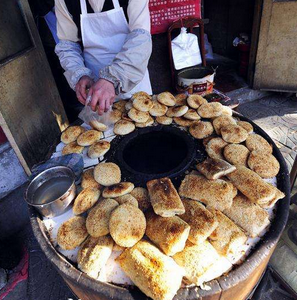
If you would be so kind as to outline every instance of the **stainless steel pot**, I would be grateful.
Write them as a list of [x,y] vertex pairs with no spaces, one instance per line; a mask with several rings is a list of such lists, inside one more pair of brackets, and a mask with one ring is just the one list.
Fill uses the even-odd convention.
[[63,166],[56,166],[43,171],[34,178],[29,185],[25,193],[25,199],[27,203],[31,206],[35,207],[43,216],[51,218],[62,214],[69,208],[71,203],[74,199],[76,195],[75,176],[74,172],[70,168]]

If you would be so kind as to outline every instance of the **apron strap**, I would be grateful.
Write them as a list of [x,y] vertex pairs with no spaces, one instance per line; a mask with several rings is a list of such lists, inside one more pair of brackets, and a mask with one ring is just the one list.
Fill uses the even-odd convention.
[[86,15],[87,13],[87,7],[86,0],[80,0],[81,11],[82,15]]
[[112,0],[114,8],[116,9],[120,8],[119,0]]

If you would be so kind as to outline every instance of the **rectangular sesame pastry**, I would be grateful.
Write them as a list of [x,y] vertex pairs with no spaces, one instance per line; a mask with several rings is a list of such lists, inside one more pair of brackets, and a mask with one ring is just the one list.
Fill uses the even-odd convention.
[[170,179],[166,177],[166,178],[155,179],[147,182],[147,186],[151,203],[155,213],[163,217],[171,217],[175,215],[184,214],[185,210],[179,195],[176,190]]
[[275,198],[276,193],[276,189],[271,185],[267,183],[257,174],[251,170],[243,166],[237,166],[237,169],[233,172],[227,175],[227,176],[240,192],[250,199],[255,203],[259,204],[264,203],[268,203]]
[[199,244],[206,240],[209,236],[215,229],[217,227],[218,223],[214,215],[208,210],[204,206],[204,205],[195,200],[186,199],[182,199],[185,209],[185,213],[179,216],[182,219],[189,224],[191,228],[188,239],[194,244]]
[[248,236],[253,238],[257,236],[270,224],[268,212],[263,209],[258,205],[243,195],[239,194],[233,199],[233,203],[231,208],[225,210],[224,213],[227,216],[246,232]]
[[271,185],[272,187],[275,191],[275,195],[273,199],[269,201],[260,201],[258,204],[263,208],[270,208],[274,206],[278,200],[283,199],[285,196],[285,194],[281,191],[275,187]]
[[212,233],[209,238],[209,240],[213,247],[217,250],[220,255],[225,256],[232,254],[236,254],[240,246],[244,245],[247,240],[247,236],[245,234],[236,224],[225,215],[216,209],[210,208],[210,210],[216,217],[218,222],[218,226],[216,228]]
[[207,158],[207,159],[200,163],[198,163],[196,167],[198,171],[202,174],[207,178],[211,180],[219,179],[220,178],[236,170],[236,167],[225,161],[221,159]]
[[174,255],[173,257],[177,264],[185,269],[185,277],[189,282],[199,286],[203,283],[203,278],[205,273],[215,264],[220,260],[220,256],[212,245],[206,240],[199,244],[200,245],[195,245],[188,241],[184,250]]
[[222,211],[227,208],[231,207],[232,203],[233,195],[233,191],[232,186],[223,180],[219,179],[215,180],[210,180],[201,175],[186,175],[179,188],[179,193],[181,197],[197,200],[209,206],[217,209]]
[[165,218],[155,214],[151,209],[150,211],[145,214],[146,218],[146,234],[152,242],[158,246],[165,254],[171,256],[178,252],[182,251],[188,238],[190,230],[190,227],[187,223],[177,216],[169,217]]
[[178,266],[172,258],[165,255],[159,249],[149,242],[142,240],[131,248],[127,248],[117,259],[117,261],[126,274],[143,293],[154,300],[172,300],[172,299],[180,287],[184,271],[180,266]]

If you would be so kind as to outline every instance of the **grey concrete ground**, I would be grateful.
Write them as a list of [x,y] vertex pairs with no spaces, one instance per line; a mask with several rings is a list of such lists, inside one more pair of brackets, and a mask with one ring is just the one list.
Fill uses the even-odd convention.
[[[23,200],[23,193],[25,186],[21,186],[12,193],[0,200],[1,208],[0,227],[3,228],[2,236],[8,235],[16,240],[20,241],[28,247],[30,256],[29,263],[29,277],[27,281],[19,284],[11,294],[3,300],[66,300],[71,299],[76,300],[76,298],[68,288],[62,279],[46,258],[34,237],[31,230],[26,206]],[[289,165],[291,165],[296,154],[297,136],[297,102],[296,98],[289,98],[279,95],[274,95],[263,99],[240,105],[238,111],[251,119],[268,132],[273,139],[277,142]],[[274,279],[268,271],[253,300],[278,300],[283,299],[290,300],[294,298],[284,291],[281,284]]]
[[272,139],[274,140],[281,151],[287,163],[290,170],[297,153],[297,97],[285,97],[284,95],[272,94],[271,96],[255,101],[246,103],[239,106],[238,111],[239,112],[252,120],[269,134]]

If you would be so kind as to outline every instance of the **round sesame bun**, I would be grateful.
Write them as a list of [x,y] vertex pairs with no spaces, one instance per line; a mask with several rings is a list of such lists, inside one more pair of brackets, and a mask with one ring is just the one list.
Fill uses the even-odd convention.
[[213,133],[214,130],[212,125],[211,122],[203,121],[199,121],[195,122],[190,126],[189,131],[192,136],[197,139],[201,139],[205,138],[209,136]]
[[168,92],[164,92],[162,93],[157,96],[157,100],[162,104],[168,106],[174,106],[176,102],[176,100],[174,96],[170,93]]
[[224,115],[220,115],[222,116],[216,117],[213,121],[213,125],[216,133],[219,135],[221,134],[221,128],[230,124],[236,125],[236,123],[235,119],[230,116]]
[[189,109],[188,106],[184,105],[185,106],[181,106],[171,107],[169,108],[166,114],[169,117],[180,117],[187,113],[188,109]]
[[102,132],[95,130],[88,130],[80,135],[77,140],[77,144],[81,146],[89,146],[97,142],[103,137]]
[[275,177],[278,173],[280,169],[280,165],[278,161],[272,154],[259,151],[252,151],[249,156],[248,160],[248,164],[249,168],[255,172],[260,176],[263,178],[271,178]]
[[251,151],[259,150],[267,153],[272,153],[272,146],[261,136],[257,134],[250,134],[246,140],[245,143],[247,148]]
[[112,213],[109,221],[109,225],[110,233],[112,237],[116,244],[123,247],[130,247],[134,246],[137,242],[141,240],[145,233],[146,225],[146,220],[144,215],[142,211],[136,207],[129,204],[125,203],[116,208]]
[[162,116],[164,116],[166,113],[168,109],[167,106],[166,106],[162,104],[157,101],[153,101],[153,105],[149,112],[151,116],[157,117]]
[[86,227],[89,234],[93,237],[97,237],[104,236],[108,234],[109,234],[109,222],[110,216],[113,210],[119,206],[118,202],[112,199],[104,199],[99,201],[99,202],[95,207],[91,209],[86,220]]
[[125,195],[118,197],[115,198],[115,199],[120,205],[126,203],[128,203],[136,207],[138,207],[138,203],[137,199],[130,194],[125,194]]
[[183,116],[183,118],[194,121],[200,120],[200,117],[196,111],[197,110],[191,109],[189,109]]
[[84,189],[79,193],[74,202],[73,208],[73,212],[76,216],[85,212],[95,205],[99,198],[101,193],[99,189],[89,187],[85,189]]
[[143,211],[143,212],[147,210],[151,205],[149,196],[148,191],[147,189],[141,187],[137,187],[133,189],[133,190],[130,194],[138,201],[138,205],[139,209]]
[[101,189],[101,185],[94,179],[94,168],[91,168],[83,172],[82,176],[81,187],[84,189],[89,187],[92,188]]
[[149,118],[146,122],[142,123],[135,123],[135,126],[138,128],[142,128],[146,127],[151,126],[154,124],[154,120],[150,115]]
[[65,250],[70,250],[74,249],[83,243],[86,238],[87,238],[88,234],[85,223],[86,223],[85,218],[84,218],[80,216],[76,216],[71,218],[65,222],[59,227],[57,235],[57,242],[60,247]]
[[125,112],[126,108],[125,110],[125,105],[127,104],[127,100],[120,100],[118,101],[113,104],[113,108],[118,110],[122,112]]
[[223,152],[224,148],[229,144],[220,137],[216,137],[214,138],[213,138],[209,141],[208,142],[205,147],[206,151],[210,158],[217,159],[222,159],[224,160]]
[[175,123],[180,126],[187,127],[188,127],[193,124],[194,121],[184,118],[184,116],[182,117],[175,117],[173,118]]
[[187,105],[187,95],[185,94],[179,94],[175,96],[176,102],[175,106],[180,106]]
[[103,191],[102,196],[105,198],[114,198],[122,196],[127,194],[131,192],[134,188],[134,184],[130,182],[123,182],[110,186],[106,187]]
[[247,138],[249,134],[247,132],[243,127],[237,125],[233,125],[231,124],[221,128],[221,133],[222,137],[226,142],[231,143],[236,143],[236,144],[244,142]]
[[161,117],[156,117],[157,124],[158,123],[164,125],[168,125],[172,124],[173,120],[172,118],[165,116],[159,116]]
[[95,120],[93,120],[89,122],[89,125],[94,129],[100,131],[106,131],[108,127],[106,125]]
[[103,156],[109,151],[110,147],[110,143],[107,141],[100,141],[90,146],[88,150],[88,156],[93,159],[96,158],[100,158],[98,157]]
[[66,145],[65,145],[62,151],[62,155],[65,155],[74,153],[81,154],[83,152],[84,148],[83,146],[78,145],[76,141],[70,143]]
[[114,127],[114,133],[117,135],[126,135],[134,131],[135,130],[135,126],[134,123],[131,122],[126,120],[121,120],[117,122]]
[[206,99],[201,96],[197,94],[191,94],[193,95],[189,95],[187,99],[187,102],[190,107],[194,109],[198,109],[202,104],[204,104],[208,103]]
[[133,107],[139,111],[146,112],[147,112],[152,108],[153,104],[151,97],[149,98],[145,96],[139,96],[133,99]]
[[236,166],[238,165],[247,166],[247,162],[250,152],[244,145],[238,144],[229,144],[225,146],[223,151],[224,157],[228,162]]
[[117,122],[121,119],[122,115],[122,112],[120,110],[116,109],[115,109],[111,111],[109,115],[109,119],[113,124]]
[[140,111],[134,108],[133,108],[128,112],[128,116],[134,121],[138,123],[142,123],[146,122],[149,118],[149,116],[150,116],[148,112],[146,112]]
[[77,139],[82,133],[86,131],[82,126],[69,126],[61,135],[61,141],[66,144],[68,144],[77,140]]
[[198,109],[198,114],[203,118],[212,118],[220,116],[222,114],[223,108],[222,104],[218,102],[212,102],[210,103],[202,104]]
[[96,181],[100,184],[104,186],[110,186],[121,182],[121,171],[119,167],[116,164],[112,163],[99,163],[94,169],[94,177]]
[[237,124],[238,125],[244,128],[249,134],[253,132],[253,130],[254,130],[252,125],[248,122],[244,121],[238,121]]

